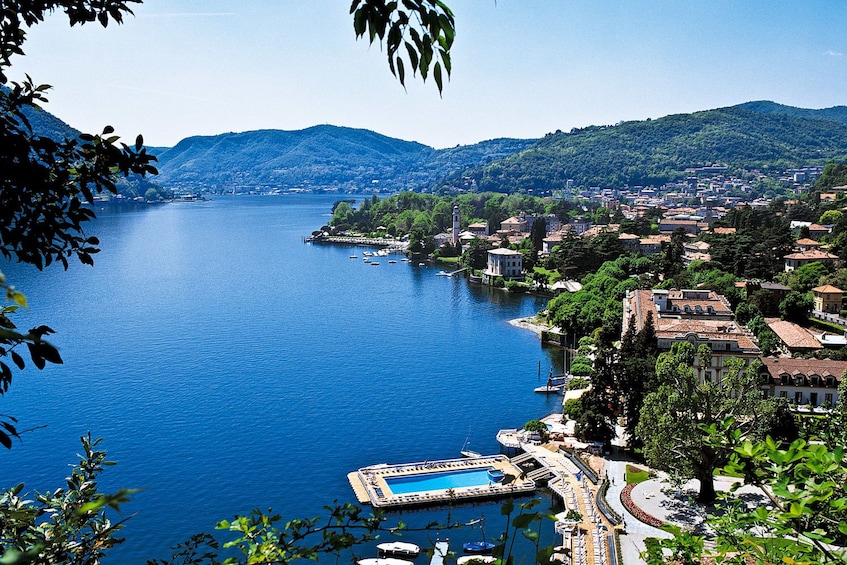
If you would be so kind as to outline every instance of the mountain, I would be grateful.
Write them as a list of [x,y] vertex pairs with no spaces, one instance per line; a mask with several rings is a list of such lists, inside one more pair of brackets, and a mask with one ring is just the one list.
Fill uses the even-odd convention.
[[762,114],[775,114],[802,118],[807,119],[826,119],[843,123],[847,123],[847,106],[838,106],[822,109],[807,109],[788,106],[769,101],[754,101],[741,104],[735,107],[753,111]]
[[390,138],[367,130],[322,125],[296,131],[265,130],[187,138],[160,155],[160,181],[173,185],[188,185],[226,188],[239,186],[285,188],[319,187],[348,189],[378,185],[402,183],[413,166],[430,156],[434,150],[422,144]]
[[686,168],[717,164],[727,165],[730,169],[756,169],[773,172],[804,165],[823,164],[831,160],[843,160],[847,154],[847,124],[834,118],[819,119],[823,116],[840,116],[838,109],[811,111],[815,119],[789,115],[789,108],[755,102],[756,111],[740,106],[669,116],[653,120],[626,122],[611,126],[595,126],[547,135],[529,148],[477,169],[471,173],[479,189],[505,192],[532,189],[537,193],[564,187],[570,178],[576,186],[622,187],[626,185],[657,185],[686,176]]
[[368,130],[323,125],[295,131],[265,130],[186,138],[174,147],[159,153],[160,181],[175,186],[227,189],[234,187],[267,188],[327,188],[349,190],[377,188],[391,190],[426,188],[448,172],[468,170],[528,147],[534,140],[500,139],[438,151],[422,144],[391,138]]

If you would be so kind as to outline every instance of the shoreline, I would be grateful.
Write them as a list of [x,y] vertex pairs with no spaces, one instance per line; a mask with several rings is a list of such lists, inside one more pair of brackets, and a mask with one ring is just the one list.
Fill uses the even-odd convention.
[[552,327],[536,323],[537,316],[526,317],[513,319],[508,321],[509,324],[516,327],[533,332],[540,340],[542,336],[542,332],[551,330]]

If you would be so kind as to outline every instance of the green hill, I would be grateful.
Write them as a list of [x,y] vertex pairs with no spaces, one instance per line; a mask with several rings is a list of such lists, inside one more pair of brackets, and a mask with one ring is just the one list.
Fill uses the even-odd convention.
[[564,187],[569,178],[578,186],[621,187],[627,185],[656,185],[685,176],[685,168],[719,164],[735,169],[757,169],[767,171],[778,171],[802,165],[821,164],[847,156],[847,124],[833,119],[809,119],[772,111],[763,113],[764,107],[760,102],[759,111],[734,107],[664,117],[659,119],[624,123],[613,126],[593,126],[562,133],[549,134],[529,148],[476,170],[473,175],[480,190],[510,192],[533,188],[536,192]]
[[847,123],[847,106],[838,106],[822,109],[807,109],[788,106],[769,101],[754,101],[741,104],[735,107],[749,110],[763,114],[776,114],[802,118],[807,119],[825,119],[845,123]]
[[248,187],[293,188],[315,187],[349,189],[378,187],[384,185],[404,185],[413,166],[429,156],[434,150],[421,144],[394,139],[366,130],[322,125],[296,131],[264,130],[241,133],[230,133],[207,137],[191,137],[183,140],[174,147],[160,154],[160,181],[175,186],[183,185],[212,188]]
[[391,138],[368,130],[322,125],[295,131],[265,130],[186,138],[171,149],[160,152],[160,181],[175,186],[227,189],[234,187],[265,188],[327,188],[348,190],[399,189],[426,189],[447,173],[471,169],[529,146],[534,141],[502,139],[437,151],[422,144]]

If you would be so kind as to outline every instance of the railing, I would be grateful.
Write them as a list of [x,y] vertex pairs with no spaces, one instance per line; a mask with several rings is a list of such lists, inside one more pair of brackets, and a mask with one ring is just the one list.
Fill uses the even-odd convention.
[[609,481],[604,478],[597,492],[596,503],[599,510],[612,525],[616,526],[622,523],[622,518],[617,513],[608,503],[605,496],[609,486]]
[[572,462],[577,466],[584,476],[594,484],[598,484],[599,480],[595,472],[591,469],[579,458],[565,449],[560,448],[560,451]]

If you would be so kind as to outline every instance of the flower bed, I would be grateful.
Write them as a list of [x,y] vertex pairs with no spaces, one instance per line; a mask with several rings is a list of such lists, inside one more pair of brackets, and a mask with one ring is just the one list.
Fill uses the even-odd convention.
[[636,484],[632,483],[625,486],[621,493],[621,501],[626,510],[636,518],[642,522],[653,527],[660,528],[664,525],[663,521],[645,512],[634,503],[631,496],[631,493]]

